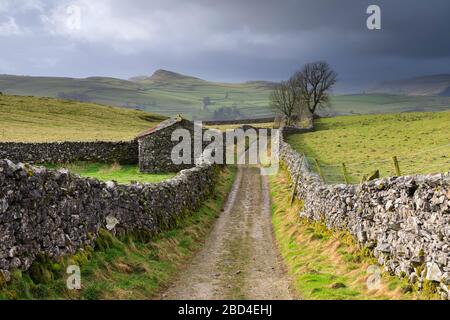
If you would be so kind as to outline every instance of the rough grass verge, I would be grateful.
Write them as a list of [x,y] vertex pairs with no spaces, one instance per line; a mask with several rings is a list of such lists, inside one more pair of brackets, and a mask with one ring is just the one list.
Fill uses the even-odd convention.
[[[78,251],[75,255],[54,261],[43,256],[39,257],[27,272],[16,271],[12,272],[12,281],[6,285],[0,286],[0,299],[86,299],[90,300],[105,299],[150,299],[155,297],[163,288],[169,284],[175,274],[193,255],[201,246],[212,226],[213,222],[220,212],[234,179],[235,171],[232,167],[223,170],[220,174],[214,195],[196,212],[186,214],[173,229],[164,231],[149,240],[145,235],[138,234],[116,237],[105,230],[100,230],[99,236],[96,240],[95,248],[87,247]],[[81,270],[81,290],[68,290],[66,284],[67,279],[66,268],[70,265],[79,265]]]
[[429,298],[434,297],[423,295],[419,296],[406,279],[402,279],[383,273],[376,289],[369,289],[367,282],[374,274],[370,271],[378,267],[370,252],[359,247],[348,232],[328,230],[322,222],[310,222],[300,217],[299,213],[302,207],[302,202],[297,200],[290,207],[291,183],[287,171],[283,168],[278,175],[272,176],[270,180],[272,204],[272,220],[275,236],[289,273],[294,280],[294,285],[301,298],[311,300],[386,299],[406,299]]

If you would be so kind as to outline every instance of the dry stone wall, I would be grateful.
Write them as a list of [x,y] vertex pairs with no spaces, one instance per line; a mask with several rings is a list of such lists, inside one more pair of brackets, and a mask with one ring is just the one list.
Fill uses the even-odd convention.
[[8,159],[14,162],[25,162],[33,164],[54,163],[65,163],[77,161],[88,161],[108,163],[117,162],[121,164],[138,164],[138,145],[136,141],[114,142],[94,141],[92,142],[61,142],[39,143],[0,142],[0,159]]
[[[195,161],[193,149],[194,129],[194,124],[186,119],[174,119],[169,119],[162,123],[158,127],[151,129],[151,134],[145,134],[137,138],[139,151],[139,168],[141,172],[153,173],[168,172],[176,172],[180,170],[190,168],[195,165]],[[172,160],[172,151],[175,146],[179,144],[179,141],[172,141],[172,133],[177,129],[185,129],[190,133],[191,141],[191,152],[190,163],[184,164],[175,164]]]
[[249,119],[229,120],[207,120],[203,121],[204,126],[205,125],[211,126],[218,125],[225,125],[242,124],[246,124],[253,123],[251,124],[264,123],[268,123],[273,122],[275,121],[275,117],[266,117],[264,118],[255,118]]
[[303,156],[297,152],[288,144],[280,141],[281,157],[292,177],[296,176],[301,162],[300,178],[297,190],[298,197],[304,201],[302,216],[315,221],[323,221],[329,229],[348,230],[361,245],[372,249],[380,265],[385,266],[385,271],[409,278],[410,282],[416,282],[420,288],[425,280],[432,281],[438,285],[438,290],[442,298],[449,299],[450,273],[450,174],[420,175],[414,176],[392,177],[375,180],[358,185],[330,185],[323,183],[319,176],[311,171],[306,160],[302,161]]
[[95,179],[82,178],[65,170],[51,170],[14,163],[8,160],[0,160],[0,276],[9,279],[10,270],[17,268],[27,270],[38,254],[45,254],[51,257],[57,257],[75,252],[85,245],[92,245],[100,228],[110,229],[114,232],[143,232],[153,234],[174,222],[176,218],[188,210],[193,210],[199,207],[204,199],[213,191],[218,170],[214,166],[202,165],[182,171],[173,178],[156,184],[119,185],[113,182],[102,182]]

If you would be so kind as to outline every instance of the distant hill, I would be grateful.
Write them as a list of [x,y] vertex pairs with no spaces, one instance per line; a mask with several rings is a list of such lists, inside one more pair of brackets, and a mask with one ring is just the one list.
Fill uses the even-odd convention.
[[415,96],[450,96],[450,74],[441,74],[439,75],[433,75],[401,80],[384,82],[370,90],[371,93],[380,93],[399,94]]
[[322,115],[327,115],[331,116],[340,115],[375,114],[410,112],[420,112],[443,111],[450,110],[450,97],[442,96],[418,96],[394,94],[356,94],[352,95],[339,95],[331,97],[331,108],[322,110]]
[[[127,80],[104,77],[92,77],[81,79],[73,78],[0,75],[0,92],[12,95],[49,97],[86,102],[91,102],[140,110],[170,116],[181,114],[191,119],[213,120],[215,116],[221,118],[216,120],[228,120],[221,117],[231,116],[245,119],[252,118],[263,118],[274,116],[270,106],[269,95],[277,83],[266,81],[250,81],[242,83],[225,83],[211,82],[195,77],[166,70],[158,70],[149,76],[137,76]],[[392,84],[380,86],[370,94],[344,95],[336,95],[331,98],[332,109],[322,111],[322,115],[335,115],[404,112],[409,111],[437,111],[450,109],[450,90],[446,84],[450,79],[450,74],[441,76],[423,77]]]
[[160,69],[156,71],[150,76],[139,76],[130,78],[129,80],[134,82],[141,83],[156,83],[179,82],[199,82],[203,83],[207,81],[198,78],[166,70]]
[[[91,77],[83,79],[71,78],[21,76],[7,75],[0,75],[0,91],[8,94],[44,97],[51,97],[74,100],[85,102],[92,102],[142,110],[172,116],[180,113],[190,118],[209,119],[217,109],[225,107],[237,107],[245,117],[265,117],[273,114],[269,108],[269,95],[275,83],[263,81],[258,81],[243,83],[220,83],[212,82],[166,70],[158,70],[150,76],[140,76],[131,78],[127,80],[103,77]],[[207,106],[203,101],[208,101]]]

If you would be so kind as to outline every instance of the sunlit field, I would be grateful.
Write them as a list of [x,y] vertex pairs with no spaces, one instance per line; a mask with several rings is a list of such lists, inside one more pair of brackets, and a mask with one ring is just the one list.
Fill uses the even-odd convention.
[[79,175],[83,177],[87,177],[96,178],[103,181],[115,181],[122,184],[129,184],[133,182],[148,183],[157,183],[175,176],[176,173],[169,173],[157,174],[141,173],[137,165],[102,164],[97,163],[77,162],[79,163],[68,164],[63,166],[59,165],[47,165],[48,168],[53,169],[63,167],[67,169],[71,172]]
[[410,113],[356,116],[350,116],[320,119],[315,124],[315,131],[310,133],[293,135],[288,138],[288,142],[297,150],[306,153],[312,170],[318,171],[314,159],[318,160],[326,181],[331,183],[344,181],[342,173],[342,162],[346,165],[351,182],[359,182],[363,176],[379,169],[381,176],[394,176],[396,173],[392,158],[394,155],[398,158],[401,175],[447,172],[450,170],[450,112],[436,112],[434,113]]
[[108,106],[91,103],[86,103],[48,98],[25,97],[0,95],[0,142],[42,142],[65,141],[93,141],[97,140],[108,141],[119,141],[132,140],[139,132],[154,126],[166,118],[159,115],[136,110]]

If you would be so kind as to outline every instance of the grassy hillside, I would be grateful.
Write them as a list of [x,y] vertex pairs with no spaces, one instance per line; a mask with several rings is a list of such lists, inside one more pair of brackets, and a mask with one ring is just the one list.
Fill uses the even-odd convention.
[[383,94],[361,94],[359,95],[343,95],[333,96],[331,100],[332,108],[328,110],[323,110],[323,114],[336,115],[362,114],[381,113],[417,112],[434,111],[444,111],[450,109],[450,97],[436,96],[414,96]]
[[154,126],[165,118],[164,117],[146,112],[106,106],[90,103],[85,103],[47,98],[40,98],[0,95],[0,141],[36,142],[53,141],[84,141],[103,140],[107,141],[130,140],[140,132]]
[[[171,116],[181,114],[189,118],[208,119],[212,117],[214,111],[222,107],[229,107],[236,106],[245,118],[254,118],[271,116],[272,112],[269,107],[269,95],[274,86],[274,82],[256,81],[244,83],[216,83],[159,69],[150,77],[142,76],[125,80],[110,78],[94,77],[83,79],[44,77],[0,76],[0,91],[10,94],[56,97],[81,101],[93,102],[148,111]],[[366,95],[337,95],[332,97],[332,110],[324,110],[324,114],[358,114],[415,111],[438,111],[450,108],[450,97],[439,97],[429,96],[417,97],[387,94],[368,94]],[[205,97],[210,97],[211,103],[205,110],[202,102]]]
[[[96,77],[83,79],[43,77],[0,76],[0,91],[9,94],[57,97],[124,107],[139,109],[160,114],[169,115],[183,114],[187,117],[207,118],[211,117],[213,111],[221,107],[229,107],[236,105],[245,116],[257,117],[271,115],[268,106],[268,99],[272,84],[264,82],[257,82],[234,84],[209,82],[196,78],[177,74],[166,71],[160,70],[151,77],[138,77],[128,80]],[[205,111],[203,107],[203,97],[209,97],[212,103]]]
[[413,78],[395,81],[391,81],[382,83],[371,90],[371,92],[386,93],[390,93],[412,95],[441,95],[450,96],[450,74],[439,74],[437,75],[432,75]]
[[397,156],[400,164],[401,174],[450,172],[450,112],[437,112],[435,113],[412,113],[339,117],[331,118],[323,118],[316,122],[316,132],[290,136],[288,140],[294,148],[307,154],[314,170],[312,158],[317,158],[321,165],[328,182],[343,182],[341,171],[341,163],[345,162],[353,182],[357,182],[366,174],[378,169],[383,176],[396,175],[391,156]]

